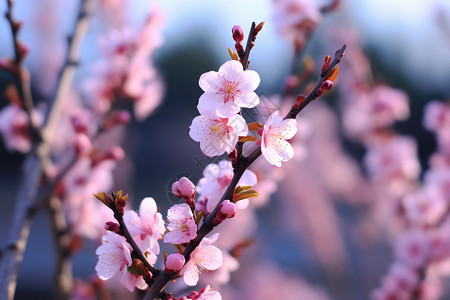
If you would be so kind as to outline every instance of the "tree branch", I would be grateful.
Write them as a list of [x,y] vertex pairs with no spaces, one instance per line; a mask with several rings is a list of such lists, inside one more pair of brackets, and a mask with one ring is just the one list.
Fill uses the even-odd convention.
[[[38,189],[44,168],[43,160],[49,160],[50,148],[50,143],[53,133],[55,122],[60,111],[61,100],[66,94],[73,76],[75,66],[73,62],[77,59],[80,43],[87,29],[88,23],[88,16],[93,4],[93,0],[82,0],[80,12],[77,20],[73,36],[69,41],[68,58],[66,64],[61,73],[55,98],[49,103],[44,123],[44,134],[43,139],[32,139],[33,146],[25,161],[24,176],[21,185],[20,185],[13,218],[12,226],[10,230],[8,242],[2,253],[2,258],[0,268],[0,299],[12,300],[14,297],[17,279],[17,275],[23,256],[25,250],[32,218],[40,207],[37,203],[38,193]],[[18,47],[16,35],[17,26],[13,26],[11,8],[12,10],[12,0],[7,0],[9,10],[6,16],[10,22],[17,56]],[[31,94],[28,87],[27,89],[24,84],[21,88],[24,97],[24,102],[29,102],[27,110],[32,124],[32,107]],[[19,84],[25,78],[24,73],[20,73]],[[16,55],[16,62],[21,62]],[[27,96],[29,99],[25,100]]]
[[[184,250],[183,254],[186,263],[190,258],[191,254],[200,243],[202,239],[214,229],[213,220],[217,214],[220,204],[227,199],[232,199],[234,191],[240,179],[246,170],[261,154],[261,148],[260,146],[247,157],[238,158],[236,163],[233,167],[233,177],[231,181],[223,195],[213,211],[203,223],[197,233],[197,237],[188,244]],[[335,66],[339,63],[343,56],[347,45],[345,45],[335,53],[335,57],[326,71],[320,77],[313,89],[312,89],[298,108],[292,107],[289,113],[285,117],[284,119],[295,118],[302,109],[313,100],[317,98],[316,92],[328,77]],[[166,284],[175,277],[175,273],[167,273],[163,270],[155,279],[154,283],[150,286],[150,290],[144,298],[144,300],[152,300],[160,297]]]

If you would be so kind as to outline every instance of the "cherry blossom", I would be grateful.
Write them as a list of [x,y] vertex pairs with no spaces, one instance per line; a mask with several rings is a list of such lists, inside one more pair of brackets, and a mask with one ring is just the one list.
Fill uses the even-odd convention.
[[244,71],[241,63],[233,60],[225,63],[220,67],[218,72],[212,71],[203,74],[199,80],[199,84],[204,92],[199,100],[198,109],[201,115],[205,115],[207,111],[224,118],[231,117],[240,111],[240,107],[251,108],[259,104],[259,98],[254,91],[258,86],[260,82],[260,76],[254,71],[248,70]]
[[157,207],[153,198],[147,197],[142,200],[139,209],[139,216],[135,211],[129,210],[125,211],[124,218],[126,224],[133,238],[140,243],[139,246],[143,252],[148,251],[149,253],[149,260],[151,263],[155,263],[160,250],[157,240],[162,238],[165,231],[164,222],[161,214],[157,212]]
[[430,242],[426,232],[418,229],[412,229],[402,233],[396,240],[395,251],[397,257],[403,262],[413,267],[421,267],[426,263],[429,258],[430,248]]
[[132,265],[132,260],[131,256],[132,248],[123,236],[121,236],[112,232],[107,232],[102,238],[102,244],[97,248],[96,253],[99,257],[95,269],[100,279],[106,280],[109,279],[119,272],[123,274],[127,272],[127,267]]
[[[231,162],[226,160],[222,160],[217,164],[211,164],[207,165],[203,172],[203,178],[199,182],[197,186],[198,192],[203,196],[206,201],[206,208],[208,213],[212,212],[225,191],[233,176],[233,170]],[[251,170],[246,170],[236,186],[254,186],[257,182],[256,176]],[[239,207],[243,208],[242,205],[249,202],[247,200],[242,200],[237,203]]]
[[245,136],[248,132],[248,128],[244,118],[239,115],[235,115],[228,118],[222,118],[209,114],[205,115],[197,116],[193,121],[191,125],[189,134],[194,141],[200,142],[200,148],[205,155],[210,157],[223,154],[224,152],[231,153],[236,145],[240,136]]
[[293,147],[285,139],[291,139],[297,131],[297,123],[295,119],[289,119],[283,120],[280,115],[279,111],[276,111],[271,114],[264,127],[261,137],[261,150],[264,157],[271,164],[280,167],[282,161],[288,161],[293,157],[294,153]]
[[436,186],[426,186],[422,189],[415,193],[408,196],[404,198],[403,203],[408,217],[413,223],[418,225],[427,226],[434,225],[443,215],[447,209],[448,205],[443,195],[441,190]]
[[373,134],[377,129],[389,127],[397,121],[409,118],[409,100],[407,94],[403,91],[394,89],[384,85],[380,85],[366,92],[361,92],[356,94],[351,100],[351,104],[347,106],[343,117],[344,127],[350,136],[365,139],[370,138],[369,134]]
[[183,203],[172,206],[168,211],[168,215],[167,217],[170,223],[167,227],[169,231],[164,237],[164,242],[168,243],[177,244],[187,243],[188,242],[196,237],[197,227],[191,209],[187,203]]
[[314,27],[322,18],[322,16],[318,8],[314,3],[314,1],[308,0],[273,0],[274,17],[274,21],[276,24],[278,32],[283,35],[290,37],[294,37],[306,30],[307,31]]
[[187,296],[187,300],[222,300],[222,298],[219,292],[212,290],[209,285],[207,285],[198,292],[195,291],[193,292]]
[[187,285],[191,286],[195,286],[199,279],[199,269],[214,270],[218,269],[221,265],[223,259],[221,250],[216,247],[211,245],[213,243],[218,239],[219,234],[217,233],[208,238],[203,238],[198,247],[190,254],[190,259],[179,273],[183,275],[184,281]]
[[[0,112],[0,133],[3,137],[6,146],[9,151],[16,151],[24,153],[28,152],[31,148],[31,142],[29,128],[29,119],[27,113],[17,105],[11,104],[2,109]],[[35,110],[34,118],[38,126],[42,121],[42,115],[39,111]]]

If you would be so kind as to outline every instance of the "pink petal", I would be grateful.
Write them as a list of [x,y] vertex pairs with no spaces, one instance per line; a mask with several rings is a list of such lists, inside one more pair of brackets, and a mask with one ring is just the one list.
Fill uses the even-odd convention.
[[197,268],[192,261],[188,261],[181,271],[181,273],[183,276],[184,281],[187,285],[191,286],[195,286],[197,283],[199,279],[199,272]]
[[243,92],[248,93],[253,92],[259,85],[261,80],[257,72],[252,70],[246,70],[241,76],[240,80],[239,81],[240,90]]
[[254,92],[249,92],[251,93],[240,94],[236,97],[234,102],[240,107],[248,108],[252,108],[256,106],[260,103],[259,96]]
[[199,85],[202,89],[203,91],[208,92],[216,92],[221,82],[219,75],[219,73],[214,71],[212,71],[202,74],[199,80]]
[[244,71],[241,63],[237,61],[233,60],[229,61],[228,61],[222,65],[219,69],[219,74],[223,75],[226,79],[230,81],[235,82],[239,81]]
[[208,246],[198,249],[195,253],[195,258],[191,258],[193,259],[203,268],[209,270],[215,270],[219,268],[222,264],[222,259],[223,259],[221,250],[214,246]]

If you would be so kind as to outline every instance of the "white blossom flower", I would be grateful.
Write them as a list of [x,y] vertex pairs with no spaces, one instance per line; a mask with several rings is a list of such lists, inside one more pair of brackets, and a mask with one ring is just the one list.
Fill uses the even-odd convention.
[[196,116],[191,125],[189,134],[194,141],[200,142],[200,148],[204,154],[210,157],[220,155],[225,152],[229,153],[232,152],[236,145],[240,136],[245,136],[248,132],[248,127],[243,117],[237,114],[228,118],[222,118],[210,114],[206,115]]
[[269,118],[264,126],[261,141],[261,151],[266,160],[271,164],[280,167],[281,165],[281,161],[288,161],[293,157],[294,153],[293,147],[285,139],[291,139],[297,131],[297,124],[295,119],[291,119],[283,120],[278,111],[274,111]]
[[199,80],[199,84],[204,92],[199,100],[198,109],[203,116],[207,112],[212,112],[221,117],[230,117],[239,112],[241,107],[248,108],[252,108],[259,104],[259,98],[254,91],[258,86],[260,82],[260,77],[255,71],[249,70],[244,71],[241,63],[233,60],[225,63],[220,67],[218,72],[212,71],[202,74]]

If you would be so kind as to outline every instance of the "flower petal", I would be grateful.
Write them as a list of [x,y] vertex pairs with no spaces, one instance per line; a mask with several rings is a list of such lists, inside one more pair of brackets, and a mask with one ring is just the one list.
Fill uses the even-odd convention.
[[202,89],[203,91],[208,92],[213,92],[217,90],[217,86],[219,86],[221,82],[220,80],[219,73],[214,71],[211,71],[206,73],[202,74],[199,80],[199,85]]
[[215,270],[219,268],[222,264],[222,260],[223,258],[221,250],[214,246],[206,246],[199,249],[195,252],[195,256],[194,260],[199,262],[199,266],[200,266],[205,269],[210,270]]
[[240,90],[243,92],[248,93],[253,92],[259,85],[261,80],[257,72],[252,70],[247,70],[243,72],[239,81]]
[[189,286],[195,286],[197,283],[199,279],[199,272],[197,268],[193,262],[192,261],[188,261],[183,268],[181,272],[181,273],[183,276],[184,282]]
[[242,74],[244,73],[242,64],[240,62],[233,60],[232,60],[225,62],[219,69],[219,74],[224,76],[224,78],[230,81],[235,82],[239,81],[241,77]]
[[256,106],[260,103],[259,96],[254,92],[249,92],[251,93],[240,94],[236,96],[234,103],[236,103],[239,107],[248,108],[252,108]]

